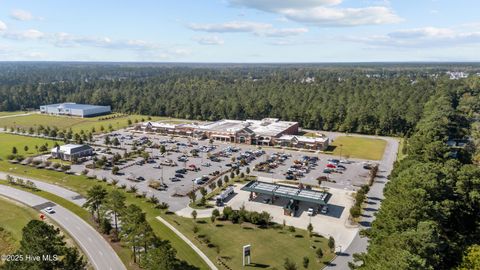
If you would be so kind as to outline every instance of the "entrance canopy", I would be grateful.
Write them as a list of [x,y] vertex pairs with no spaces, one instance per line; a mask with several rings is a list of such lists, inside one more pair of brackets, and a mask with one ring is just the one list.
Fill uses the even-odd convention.
[[258,181],[252,181],[248,183],[248,184],[241,188],[241,190],[253,192],[268,195],[281,197],[295,200],[300,201],[313,203],[321,205],[326,205],[330,197],[329,193],[318,191],[303,189],[298,188],[290,186],[276,184]]

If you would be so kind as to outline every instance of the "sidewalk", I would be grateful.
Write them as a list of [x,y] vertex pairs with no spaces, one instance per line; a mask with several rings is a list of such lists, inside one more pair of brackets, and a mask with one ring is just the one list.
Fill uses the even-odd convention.
[[197,247],[185,236],[179,231],[169,223],[161,217],[157,216],[156,218],[174,232],[185,242],[203,259],[212,270],[218,270],[218,269],[214,263]]

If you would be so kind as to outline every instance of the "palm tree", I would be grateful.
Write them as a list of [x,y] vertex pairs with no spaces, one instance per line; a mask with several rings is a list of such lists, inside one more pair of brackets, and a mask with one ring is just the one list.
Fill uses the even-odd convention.
[[100,209],[102,205],[106,200],[107,192],[105,188],[100,185],[95,185],[87,191],[87,200],[84,206],[90,210],[92,214],[92,216],[95,211],[97,214],[97,221],[101,220],[100,219]]

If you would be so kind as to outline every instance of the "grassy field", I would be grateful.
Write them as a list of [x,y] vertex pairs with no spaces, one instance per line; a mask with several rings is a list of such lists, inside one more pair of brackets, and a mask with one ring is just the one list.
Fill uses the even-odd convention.
[[[11,164],[5,161],[0,161],[0,171],[2,171],[17,175],[41,179],[46,182],[51,183],[68,188],[81,194],[86,196],[86,191],[95,184],[100,184],[110,191],[115,188],[103,182],[89,179],[84,176],[69,175],[53,171],[36,169],[31,167],[15,164]],[[172,245],[177,251],[178,257],[202,269],[208,269],[208,267],[200,257],[182,240],[167,227],[157,220],[155,217],[161,215],[162,211],[154,208],[152,204],[148,203],[145,199],[135,197],[135,195],[130,193],[126,193],[127,200],[127,204],[133,203],[139,206],[146,213],[147,219],[157,236],[163,239],[170,241]],[[91,219],[87,211],[66,200],[45,192],[35,194],[40,195],[48,194],[45,197],[67,208],[87,221]],[[121,249],[118,253],[121,258],[130,257],[130,253]]]
[[[35,145],[40,146],[48,142],[49,149],[53,147],[56,141],[60,146],[64,142],[31,137],[15,135],[0,133],[0,158],[5,160],[7,156],[12,153],[12,148],[16,147],[19,155],[23,155],[25,157],[37,154],[35,147]],[[28,146],[28,151],[25,151],[23,147]],[[0,118],[0,122],[2,121]]]
[[333,151],[326,151],[326,153],[349,158],[356,158],[372,160],[381,160],[383,156],[386,145],[386,140],[367,138],[352,136],[338,136],[331,145],[331,148],[334,148]]
[[[320,269],[333,258],[333,254],[328,249],[327,239],[319,236],[314,236],[310,238],[307,231],[298,229],[294,232],[287,231],[287,228],[283,229],[279,225],[274,228],[259,228],[253,225],[247,223],[240,225],[225,221],[216,221],[214,225],[209,219],[197,219],[197,223],[191,219],[180,217],[172,214],[163,216],[168,221],[184,234],[209,257],[214,261],[218,256],[232,269],[256,269],[260,268],[277,269],[283,269],[284,260],[288,258],[294,261],[299,269],[305,269],[302,265],[303,257],[308,257],[310,262],[307,269]],[[252,244],[252,265],[242,268],[242,257],[241,253],[242,247],[247,244]],[[323,249],[324,256],[319,262],[316,258],[315,249],[319,247]],[[193,234],[193,228],[196,224],[199,230],[197,234]],[[210,247],[206,244],[205,239],[209,239]],[[223,266],[219,269],[225,269]],[[215,247],[218,246],[219,250]]]
[[10,200],[5,199],[2,197],[0,197],[0,207],[1,211],[0,218],[0,227],[3,227],[6,231],[10,232],[15,243],[17,248],[22,237],[22,229],[30,220],[34,219],[38,219],[38,212],[32,209]]
[[14,111],[12,112],[0,111],[0,117],[3,116],[7,116],[21,114],[27,113],[23,111]]
[[[55,126],[61,130],[65,129],[66,130],[71,128],[74,132],[79,132],[80,130],[91,131],[94,127],[96,132],[100,132],[102,125],[106,131],[110,125],[116,130],[127,127],[129,118],[134,124],[135,120],[141,121],[142,119],[147,120],[149,116],[137,115],[127,115],[111,119],[101,120],[101,118],[110,117],[110,115],[88,118],[84,118],[61,116],[54,116],[38,114],[33,114],[33,115],[13,117],[0,119],[0,127],[19,127],[25,129],[32,127],[34,128],[39,125],[54,127]],[[163,117],[150,117],[154,121],[165,119],[170,119]]]

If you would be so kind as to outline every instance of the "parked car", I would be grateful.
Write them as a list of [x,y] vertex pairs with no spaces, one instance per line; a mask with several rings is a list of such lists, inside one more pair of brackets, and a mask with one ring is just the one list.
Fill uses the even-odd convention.
[[328,207],[329,206],[325,205],[322,207],[321,208],[320,212],[323,214],[327,214],[328,212]]
[[332,172],[332,170],[328,168],[327,168],[323,170],[323,173],[328,173],[328,174]]
[[55,212],[55,211],[52,207],[48,207],[44,209],[44,211],[50,214],[56,213]]
[[328,159],[329,162],[333,163],[337,163],[337,165],[340,161],[341,160],[335,159]]
[[271,199],[269,198],[267,198],[263,200],[263,203],[268,204],[270,204]]
[[210,167],[211,165],[211,163],[207,163],[209,162],[202,164],[202,166],[206,167]]
[[196,178],[193,180],[194,184],[200,185],[204,183],[203,179],[201,177],[197,177],[199,178]]
[[332,164],[327,164],[326,167],[329,168],[336,168],[336,166]]
[[313,208],[308,208],[307,213],[308,216],[314,216],[315,214],[315,212]]
[[140,176],[135,179],[138,181],[145,181],[145,178],[141,176]]
[[172,177],[169,179],[173,182],[177,182],[182,180],[177,177]]
[[178,174],[183,174],[187,173],[187,170],[185,169],[179,169],[174,172]]
[[175,177],[180,178],[184,178],[183,174],[177,173],[176,172]]

